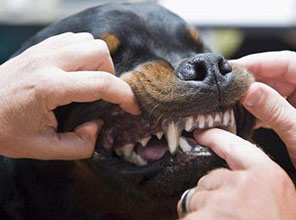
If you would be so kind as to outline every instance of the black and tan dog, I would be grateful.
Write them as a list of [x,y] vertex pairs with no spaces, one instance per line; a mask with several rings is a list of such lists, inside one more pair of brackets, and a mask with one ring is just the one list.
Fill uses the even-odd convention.
[[133,116],[125,113],[116,106],[101,101],[83,104],[75,103],[55,110],[59,123],[59,131],[70,131],[83,122],[96,118],[104,118],[105,124],[100,133],[93,158],[81,161],[65,162],[58,161],[50,162],[31,160],[14,160],[6,158],[1,158],[0,187],[1,219],[176,219],[176,203],[183,191],[194,186],[199,178],[209,170],[226,165],[206,147],[198,145],[192,137],[192,129],[203,129],[211,127],[220,127],[247,138],[252,126],[252,118],[237,102],[252,81],[252,77],[243,69],[229,64],[222,56],[210,52],[200,39],[197,32],[176,15],[157,5],[148,3],[138,4],[110,4],[93,8],[65,19],[48,27],[29,40],[18,53],[50,36],[66,32],[90,32],[96,37],[106,41],[111,52],[117,75],[127,81],[133,89],[142,112],[142,116]]

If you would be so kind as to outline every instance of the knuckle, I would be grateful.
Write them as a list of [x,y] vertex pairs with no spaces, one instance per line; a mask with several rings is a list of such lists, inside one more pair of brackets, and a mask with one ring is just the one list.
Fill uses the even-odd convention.
[[98,39],[97,38],[96,43],[98,46],[98,48],[101,53],[101,54],[106,55],[110,55],[110,52],[107,44],[104,40]]
[[229,156],[227,155],[232,155],[234,150],[238,149],[237,148],[237,146],[231,141],[227,141],[227,145],[226,143],[222,150],[221,151],[222,156],[226,161]]
[[70,35],[68,36],[74,35],[74,33],[70,31],[68,32],[62,33],[65,35]]
[[197,185],[198,186],[202,186],[206,180],[209,174],[203,176],[198,180]]
[[66,33],[62,33],[62,34],[50,37],[49,40],[51,38],[52,39],[64,37],[71,37],[75,35],[73,32],[64,32]]
[[229,171],[229,170],[225,168],[219,168],[215,169],[209,172],[208,175],[222,175],[222,176],[230,172]]
[[94,37],[91,33],[87,32],[82,32],[77,34],[79,34],[79,35],[86,39],[94,39]]
[[241,188],[246,189],[255,184],[259,181],[258,180],[255,175],[253,175],[245,171],[241,171],[237,172],[235,177],[234,180],[235,181],[237,182],[237,186],[238,184]]

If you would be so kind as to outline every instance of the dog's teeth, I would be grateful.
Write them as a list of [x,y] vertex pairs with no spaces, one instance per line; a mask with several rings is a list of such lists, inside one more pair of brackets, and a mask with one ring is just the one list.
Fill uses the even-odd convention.
[[186,139],[187,138],[181,137],[180,136],[179,142],[180,148],[181,148],[183,152],[188,152],[192,150],[192,148],[188,143]]
[[181,130],[175,122],[170,122],[167,129],[166,136],[170,153],[173,154],[175,154],[177,150],[179,140],[181,132],[180,130]]
[[213,117],[210,115],[208,115],[207,119],[207,123],[208,127],[213,127]]
[[192,130],[193,126],[193,117],[187,117],[185,120],[185,129],[188,133],[189,132]]
[[203,115],[199,115],[197,120],[198,124],[198,126],[201,130],[202,129],[205,127],[205,116]]
[[235,125],[236,124],[235,119],[234,112],[232,108],[230,111],[231,118],[230,116],[231,120],[231,126]]
[[165,132],[157,132],[156,135],[159,140],[163,137],[164,133]]
[[221,115],[220,117],[219,113],[216,113],[214,120],[216,123],[220,123],[221,121]]
[[134,144],[127,144],[122,147],[118,148],[115,149],[115,153],[119,156],[123,156],[124,158],[128,158],[131,154],[134,148]]
[[230,113],[231,117],[231,121],[230,132],[235,133],[233,134],[237,134],[237,130],[236,125],[234,113],[233,108],[230,112],[232,113]]
[[144,147],[145,147],[151,138],[151,136],[144,138],[139,141],[140,144]]
[[138,166],[143,166],[147,165],[148,162],[146,161],[139,155],[133,151],[127,159],[126,157],[126,161],[127,161],[134,164]]
[[226,127],[229,123],[230,117],[230,115],[229,111],[225,111],[223,121],[223,123]]

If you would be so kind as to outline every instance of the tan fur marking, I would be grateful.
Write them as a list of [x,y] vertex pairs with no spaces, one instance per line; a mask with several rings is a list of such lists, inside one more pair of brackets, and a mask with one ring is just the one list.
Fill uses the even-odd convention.
[[[155,61],[146,63],[138,67],[134,70],[130,72],[124,74],[120,77],[124,80],[130,85],[134,92],[139,103],[140,108],[145,112],[151,115],[158,115],[164,113],[168,115],[171,109],[170,103],[175,102],[181,98],[180,93],[176,92],[178,79],[174,73],[174,71],[171,66],[167,62],[161,61]],[[168,103],[163,105],[158,103]]]
[[118,38],[113,34],[109,33],[105,34],[104,34],[101,36],[99,38],[105,41],[107,44],[111,54],[115,53],[119,46],[120,46],[120,42]]
[[189,30],[188,31],[192,39],[196,42],[200,43],[200,37],[196,30],[192,27],[191,27],[187,29]]

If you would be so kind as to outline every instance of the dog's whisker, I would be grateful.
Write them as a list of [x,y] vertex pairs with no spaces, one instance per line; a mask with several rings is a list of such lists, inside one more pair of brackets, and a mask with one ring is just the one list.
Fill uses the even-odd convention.
[[156,124],[160,123],[158,122],[161,121],[161,118],[164,117],[165,114],[163,113],[157,118],[156,123]]
[[159,107],[160,104],[158,104],[153,107],[148,115],[148,118],[150,118],[154,110],[158,107]]

